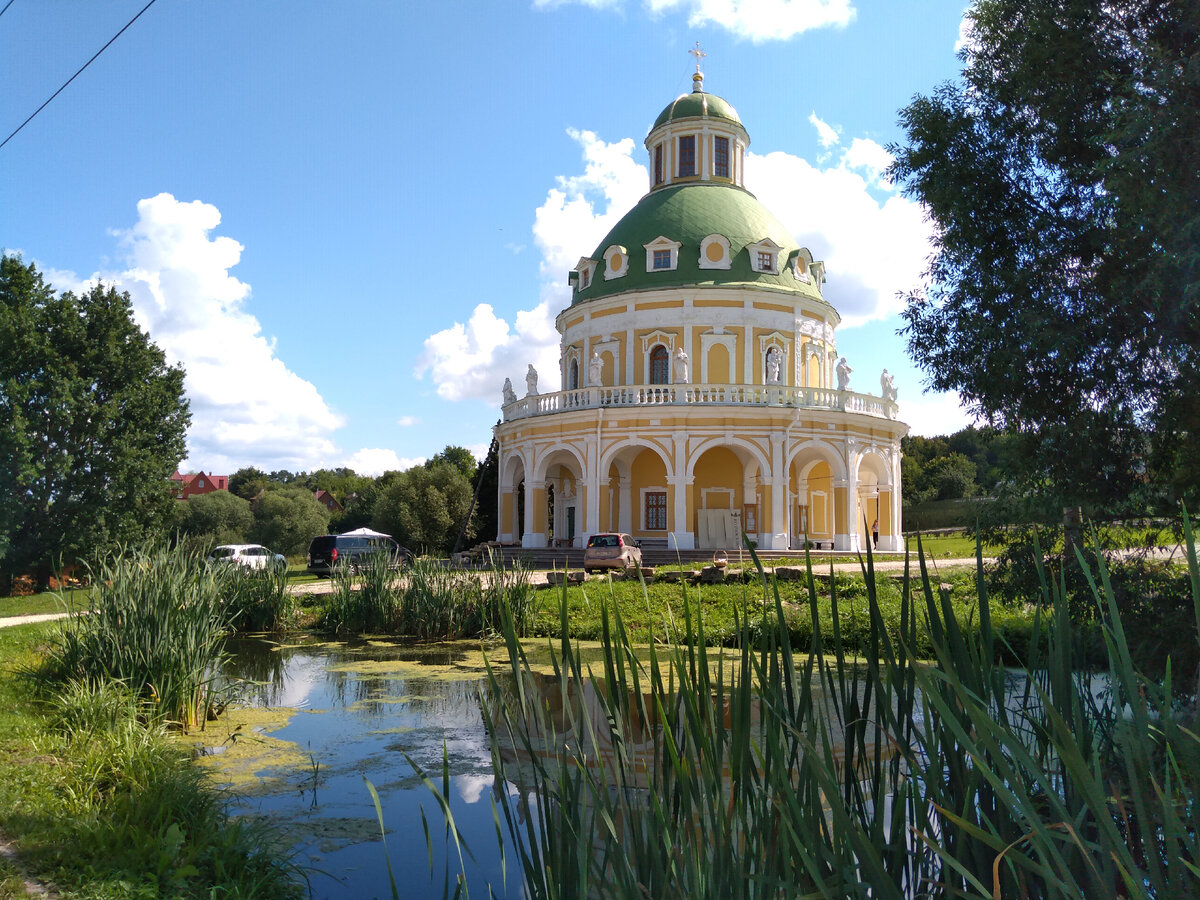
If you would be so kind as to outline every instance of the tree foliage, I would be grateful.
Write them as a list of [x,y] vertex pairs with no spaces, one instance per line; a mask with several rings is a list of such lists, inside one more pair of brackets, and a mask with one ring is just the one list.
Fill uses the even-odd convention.
[[268,475],[255,467],[251,466],[238,469],[229,477],[228,488],[229,492],[248,501],[253,499],[266,488],[269,482]]
[[185,454],[185,435],[190,418],[183,390],[184,370],[167,365],[164,354],[135,323],[128,295],[98,284],[81,295],[54,292],[34,266],[12,256],[0,257],[0,535],[5,567],[10,571],[36,568],[40,585],[44,586],[54,565],[93,557],[118,542],[136,541],[158,530],[171,516],[173,500],[168,478]]
[[250,531],[251,540],[287,556],[294,556],[305,552],[312,538],[327,532],[330,518],[329,511],[316,500],[309,489],[295,485],[267,489],[253,504],[253,525]]
[[971,28],[961,79],[913,101],[901,114],[908,142],[894,151],[893,179],[925,205],[936,229],[936,249],[924,287],[908,296],[904,333],[913,356],[938,390],[957,390],[989,423],[1032,436],[1024,467],[1028,488],[1041,488],[1061,501],[1110,508],[1147,500],[1136,492],[1149,474],[1158,500],[1200,492],[1200,470],[1190,444],[1200,430],[1200,9],[1195,0],[1137,0],[1112,5],[1083,0],[978,0],[969,13]]
[[219,490],[210,493],[194,496],[185,501],[177,501],[173,523],[179,534],[193,538],[195,543],[204,543],[207,547],[232,543],[243,543],[254,523],[251,502],[229,491]]
[[[420,466],[397,474],[388,486],[381,490],[373,508],[372,527],[391,535],[402,544],[423,553],[446,553],[450,551],[468,514],[473,490],[471,483],[459,467],[443,460],[430,466]],[[467,540],[474,536],[474,528],[467,527]]]

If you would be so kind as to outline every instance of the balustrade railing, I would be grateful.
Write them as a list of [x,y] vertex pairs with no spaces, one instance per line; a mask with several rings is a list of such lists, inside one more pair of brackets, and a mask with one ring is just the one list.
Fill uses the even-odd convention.
[[679,384],[675,385],[644,385],[591,387],[527,396],[505,406],[502,413],[506,421],[572,410],[653,406],[752,406],[831,409],[895,419],[898,407],[896,403],[877,396],[833,389],[776,385]]

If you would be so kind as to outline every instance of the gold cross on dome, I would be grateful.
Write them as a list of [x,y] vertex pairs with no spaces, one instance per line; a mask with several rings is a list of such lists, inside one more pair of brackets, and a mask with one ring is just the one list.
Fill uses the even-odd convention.
[[698,74],[700,71],[700,60],[708,55],[700,49],[700,43],[697,41],[694,49],[688,50],[687,53],[694,56],[696,60],[696,70]]

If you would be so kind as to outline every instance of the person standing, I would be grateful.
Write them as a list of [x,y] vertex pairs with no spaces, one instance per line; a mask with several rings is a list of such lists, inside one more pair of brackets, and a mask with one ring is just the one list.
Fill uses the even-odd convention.
[[872,524],[872,536],[874,549],[878,549],[879,531],[879,519],[876,517]]

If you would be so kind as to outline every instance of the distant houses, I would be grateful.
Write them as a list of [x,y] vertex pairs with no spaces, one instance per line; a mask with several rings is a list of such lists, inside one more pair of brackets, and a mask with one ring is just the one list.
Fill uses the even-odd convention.
[[228,475],[213,475],[201,471],[196,473],[182,474],[177,471],[170,476],[170,480],[177,485],[176,499],[187,500],[194,496],[211,493],[220,490],[228,490]]
[[[176,485],[176,500],[187,500],[192,497],[217,491],[228,491],[229,476],[211,474],[203,472],[185,474],[175,471],[168,479]],[[313,497],[333,514],[344,513],[344,506],[329,491],[322,489],[313,492]],[[261,496],[261,492],[253,500]]]
[[333,514],[339,514],[344,512],[344,506],[331,494],[325,490],[319,490],[314,492],[315,499],[329,510]]

